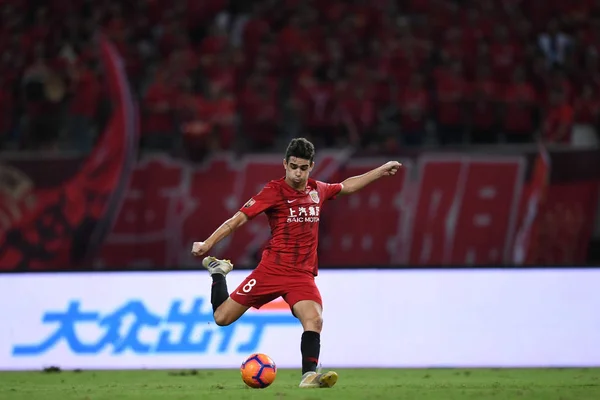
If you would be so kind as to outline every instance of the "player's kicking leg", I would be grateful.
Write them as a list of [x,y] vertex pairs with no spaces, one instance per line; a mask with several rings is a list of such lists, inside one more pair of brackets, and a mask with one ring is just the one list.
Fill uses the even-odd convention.
[[213,281],[211,291],[211,303],[213,308],[215,323],[220,326],[227,326],[239,319],[248,309],[248,307],[238,303],[229,297],[226,280],[226,276],[233,268],[233,264],[228,260],[221,260],[210,256],[203,259],[202,264],[209,272]]
[[338,379],[338,375],[335,371],[330,371],[323,373],[317,370],[318,362],[320,351],[320,335],[322,328],[322,308],[320,304],[315,301],[309,300],[302,300],[294,304],[292,308],[294,314],[301,322],[304,330],[301,340],[302,366],[302,376],[299,388],[329,388],[334,386]]

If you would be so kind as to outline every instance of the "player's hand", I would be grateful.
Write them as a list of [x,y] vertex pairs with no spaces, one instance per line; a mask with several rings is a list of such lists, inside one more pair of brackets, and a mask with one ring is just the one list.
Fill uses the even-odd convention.
[[211,246],[205,242],[194,242],[192,247],[192,251],[191,252],[193,256],[198,257],[199,257],[205,254],[210,250]]
[[402,167],[402,164],[396,161],[390,161],[380,167],[382,175],[383,176],[391,176],[395,175],[398,170]]

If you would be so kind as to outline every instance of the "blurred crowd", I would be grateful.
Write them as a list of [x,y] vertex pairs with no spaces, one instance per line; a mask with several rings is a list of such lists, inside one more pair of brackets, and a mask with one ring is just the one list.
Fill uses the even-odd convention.
[[124,59],[131,85],[139,101],[141,117],[141,146],[148,151],[166,151],[194,159],[219,149],[269,150],[296,135],[308,136],[322,146],[352,145],[376,151],[411,146],[441,146],[471,144],[526,143],[540,139],[557,143],[571,143],[574,130],[597,136],[600,106],[600,0],[194,0],[68,1],[0,0],[0,145],[5,149],[90,149],[110,111],[93,37],[98,28],[111,38]]

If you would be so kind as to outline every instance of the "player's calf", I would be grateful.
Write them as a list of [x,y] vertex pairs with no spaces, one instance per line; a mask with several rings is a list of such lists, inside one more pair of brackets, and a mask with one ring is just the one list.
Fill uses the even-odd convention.
[[304,331],[301,338],[302,374],[304,375],[309,372],[316,372],[319,361],[320,349],[320,333],[313,331]]
[[302,371],[303,377],[309,372],[316,372],[320,354],[320,333],[322,329],[323,322],[321,305],[314,301],[308,300],[303,300],[296,303],[292,308],[293,312],[302,324],[304,331],[301,338]]
[[216,312],[223,303],[228,299],[229,295],[226,280],[226,276],[233,268],[233,264],[228,260],[221,260],[210,256],[203,259],[202,264],[210,273],[213,281],[211,289],[211,303],[213,308],[213,312]]

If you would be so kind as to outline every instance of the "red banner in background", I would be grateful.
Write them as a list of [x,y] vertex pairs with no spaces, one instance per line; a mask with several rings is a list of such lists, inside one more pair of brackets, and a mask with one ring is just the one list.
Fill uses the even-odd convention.
[[[515,236],[525,214],[525,206],[532,182],[528,175],[528,163],[525,156],[485,156],[461,154],[450,156],[425,155],[413,163],[408,161],[398,177],[381,180],[354,195],[340,198],[326,204],[321,222],[320,266],[382,265],[487,265],[512,264]],[[199,266],[199,260],[190,257],[191,242],[206,238],[269,180],[282,175],[281,156],[250,156],[239,158],[216,158],[200,166],[164,157],[157,156],[145,160],[138,165],[119,217],[97,260],[98,267],[165,267]],[[598,180],[568,183],[568,191],[559,183],[550,186],[545,204],[539,212],[541,237],[535,239],[540,253],[531,259],[547,265],[558,263],[582,264],[585,260],[585,247],[590,238],[598,191]],[[230,258],[239,265],[254,266],[269,235],[266,218],[260,216],[215,248],[214,255]],[[348,159],[347,155],[332,152],[317,159],[316,178],[331,181],[362,173],[381,164],[383,159]]]
[[525,168],[525,160],[520,157],[485,157],[464,157],[455,159],[426,159],[422,164],[422,174],[420,178],[420,188],[412,214],[410,256],[407,263],[418,265],[479,264],[497,264],[505,262],[514,232],[519,197],[523,187]]
[[[320,266],[405,265],[495,265],[502,264],[573,265],[584,263],[598,201],[600,152],[550,152],[552,169],[545,168],[531,153],[515,156],[466,154],[446,155],[424,154],[419,157],[403,159],[405,166],[395,178],[380,180],[359,193],[326,203],[321,224]],[[200,165],[161,156],[146,158],[136,166],[127,190],[114,197],[113,205],[123,201],[118,217],[94,262],[94,268],[153,268],[199,266],[199,260],[190,256],[190,243],[206,238],[269,180],[283,174],[280,156],[250,156],[235,158],[223,155]],[[11,241],[1,242],[2,268],[70,268],[90,243],[90,232],[103,232],[97,229],[82,231],[87,225],[72,221],[95,221],[94,216],[107,211],[105,197],[83,195],[109,187],[93,179],[85,185],[73,175],[63,178],[63,201],[49,207],[29,224],[12,225]],[[78,159],[19,160],[15,155],[2,171],[22,171],[27,178],[24,184],[13,185],[9,195],[23,208],[1,200],[0,223],[31,212],[32,194],[47,199],[66,171],[86,171],[85,163]],[[260,216],[215,248],[214,255],[232,258],[237,265],[254,266],[270,232],[264,216]],[[388,160],[351,158],[345,153],[320,153],[314,173],[315,178],[335,182],[378,166]],[[99,173],[85,176],[103,178],[105,183],[123,182],[109,165],[100,163]],[[533,202],[532,192],[543,193],[540,177],[551,178],[542,201]],[[45,264],[41,250],[52,250],[56,256]],[[110,218],[103,218],[92,227],[110,228]],[[513,257],[518,247],[525,248],[525,258],[519,261]],[[15,238],[25,239],[14,245]]]
[[546,199],[540,210],[540,218],[539,225],[535,238],[536,244],[533,252],[528,260],[528,264],[543,265],[570,265],[584,262],[594,225],[594,211],[598,204],[598,190],[599,186],[597,181],[581,181],[583,182],[554,184],[549,186]]
[[[128,184],[128,178],[134,166],[137,129],[136,113],[120,59],[111,44],[101,37],[99,43],[113,107],[113,113],[106,128],[90,156],[85,160],[69,160],[72,168],[79,168],[66,179],[50,187],[29,178],[20,180],[21,184],[12,189],[10,202],[4,197],[0,197],[3,205],[0,209],[0,215],[5,216],[0,233],[0,268],[8,270],[23,269],[63,269],[87,266],[112,228],[112,223],[117,214]],[[56,160],[34,160],[38,170],[44,166],[42,181],[55,180],[46,178],[57,178]],[[19,177],[13,165],[2,169],[10,172],[11,178]]]
[[542,244],[539,239],[542,215],[540,212],[545,203],[550,182],[550,157],[545,147],[540,146],[539,154],[535,158],[532,175],[528,189],[524,194],[523,199],[523,209],[513,248],[513,256],[512,260],[514,264],[519,265],[535,263],[535,256]]

